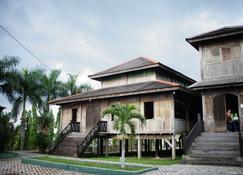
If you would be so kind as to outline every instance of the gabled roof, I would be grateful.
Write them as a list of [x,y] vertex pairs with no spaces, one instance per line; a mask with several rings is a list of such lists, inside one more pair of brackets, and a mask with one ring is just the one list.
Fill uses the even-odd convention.
[[118,74],[134,70],[141,70],[147,68],[153,67],[157,67],[159,62],[148,58],[143,57],[139,57],[139,58],[134,59],[118,65],[97,73],[92,75],[89,75],[89,77],[93,79],[97,79],[101,77],[117,74]]
[[86,92],[73,95],[49,101],[49,104],[54,104],[58,105],[70,103],[90,100],[108,98],[125,96],[143,94],[158,92],[175,90],[181,87],[182,88],[179,84],[165,81],[149,81],[147,82],[130,84],[126,85],[112,87],[104,88],[99,89]]
[[118,65],[105,70],[89,76],[92,79],[99,80],[105,77],[121,74],[125,73],[130,72],[147,69],[152,68],[160,68],[166,71],[176,75],[192,83],[193,83],[196,81],[179,72],[169,67],[164,65],[157,61],[150,58],[140,57],[135,59],[134,59]]
[[194,83],[194,84],[189,87],[193,89],[195,90],[212,89],[218,88],[221,87],[226,87],[239,86],[243,86],[243,76],[238,76],[236,77],[230,77],[214,80],[206,80]]
[[213,40],[215,41],[220,39],[224,39],[235,36],[243,36],[243,25],[240,25],[236,26],[227,26],[214,30],[201,34],[188,38],[186,38],[186,41],[190,43],[192,46],[198,50],[199,50],[199,45],[203,43],[209,42],[209,41]]

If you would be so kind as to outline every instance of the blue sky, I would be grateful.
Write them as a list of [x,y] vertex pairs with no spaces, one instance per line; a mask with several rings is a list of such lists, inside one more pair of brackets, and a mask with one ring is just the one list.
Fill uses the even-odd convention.
[[[162,63],[179,71],[197,80],[200,80],[199,56],[198,52],[185,41],[185,38],[220,27],[227,25],[236,25],[243,24],[243,1],[211,0],[186,0],[182,1],[176,0],[170,0],[166,1],[158,0],[91,0],[87,1],[81,0],[43,0],[39,1],[17,0],[0,0],[0,23],[19,40],[23,43],[36,55],[51,68],[57,68],[62,69],[62,79],[66,79],[66,74],[71,73],[75,74],[80,73],[79,82],[89,82],[95,87],[99,87],[99,84],[88,79],[87,75],[97,72],[136,57],[143,56],[154,58]],[[22,59],[19,68],[30,68],[41,67],[40,63],[31,56],[13,40],[0,29],[0,57],[7,55],[18,56]],[[2,96],[0,96],[1,104],[9,107],[7,100]]]

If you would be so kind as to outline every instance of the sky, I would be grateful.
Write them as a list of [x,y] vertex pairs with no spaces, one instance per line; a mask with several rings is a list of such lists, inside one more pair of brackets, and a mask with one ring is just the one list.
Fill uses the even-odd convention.
[[[158,0],[85,0],[43,0],[39,1],[33,0],[0,0],[0,24],[2,25],[47,65],[52,69],[62,69],[61,79],[67,80],[67,73],[79,74],[78,83],[89,82],[95,89],[100,87],[98,82],[90,80],[87,75],[95,73],[132,59],[142,56],[152,58],[200,82],[200,70],[199,53],[184,40],[189,37],[228,25],[239,25],[243,24],[243,1],[237,0],[227,1],[229,0]],[[13,56],[18,56],[20,59],[19,69],[26,68],[31,69],[44,66],[22,48],[4,32],[0,28],[0,58],[6,55]],[[10,104],[4,96],[0,95],[0,104],[10,109]]]

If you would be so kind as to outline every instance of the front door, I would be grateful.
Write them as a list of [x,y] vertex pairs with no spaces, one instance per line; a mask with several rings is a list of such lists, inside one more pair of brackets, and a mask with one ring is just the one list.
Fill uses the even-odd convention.
[[87,105],[86,112],[86,125],[87,129],[89,129],[94,126],[101,117],[101,109],[99,103],[91,103]]
[[225,132],[226,130],[226,112],[229,110],[231,110],[232,114],[233,114],[237,113],[239,117],[238,106],[238,98],[236,95],[230,94],[222,94],[217,96],[216,96],[213,101],[214,115],[214,119],[215,127],[217,128],[213,129],[217,132]]
[[215,97],[213,103],[214,101],[214,118],[215,128],[214,130],[218,132],[222,132],[226,131],[226,120],[225,113],[226,115],[225,102],[225,95],[220,95]]

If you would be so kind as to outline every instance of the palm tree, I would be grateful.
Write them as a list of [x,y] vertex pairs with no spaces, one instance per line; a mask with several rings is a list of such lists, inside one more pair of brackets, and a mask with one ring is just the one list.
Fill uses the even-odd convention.
[[61,73],[61,71],[59,70],[50,70],[52,71],[48,74],[47,75],[44,71],[41,80],[43,88],[41,94],[40,94],[42,98],[42,105],[41,105],[44,109],[45,111],[49,112],[49,108],[48,101],[52,100],[53,99],[58,98],[58,97],[66,95],[63,91],[63,83],[60,81],[58,79]]
[[89,84],[85,83],[86,84],[82,84],[79,86],[78,87],[77,82],[78,74],[74,75],[75,74],[68,74],[68,80],[66,84],[66,87],[68,95],[72,95],[78,93],[87,91],[92,90],[92,88]]
[[41,102],[40,92],[41,92],[43,88],[42,85],[40,78],[43,74],[43,70],[39,69],[37,69],[30,71],[26,69],[24,69],[18,74],[17,85],[18,85],[15,90],[16,91],[16,95],[14,97],[11,101],[13,103],[12,112],[13,118],[14,116],[15,120],[22,109],[21,122],[21,150],[25,149],[24,148],[25,132],[25,124],[26,106],[27,102],[29,102],[33,104],[40,104]]
[[124,168],[125,166],[125,138],[127,134],[126,126],[129,126],[131,135],[135,135],[135,125],[133,121],[131,120],[136,119],[138,119],[141,123],[142,125],[145,121],[145,120],[144,116],[137,111],[135,106],[131,104],[115,104],[103,111],[102,115],[103,117],[109,114],[114,116],[114,129],[118,131],[122,141],[122,148],[121,163],[121,167]]
[[12,99],[14,95],[14,88],[16,84],[15,81],[16,83],[17,76],[16,78],[17,73],[16,66],[19,62],[19,61],[18,57],[9,56],[5,56],[1,59],[0,60],[0,92],[7,96],[10,99]]

